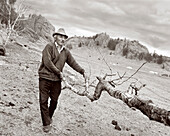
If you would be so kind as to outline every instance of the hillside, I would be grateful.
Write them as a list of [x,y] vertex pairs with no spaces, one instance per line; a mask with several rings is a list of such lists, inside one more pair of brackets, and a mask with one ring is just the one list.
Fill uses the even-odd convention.
[[[42,130],[41,118],[40,117],[38,90],[38,77],[37,72],[41,59],[41,49],[37,50],[15,44],[10,44],[6,46],[6,48],[9,55],[5,56],[0,56],[0,76],[1,78],[0,83],[1,87],[0,102],[0,114],[1,118],[0,123],[0,135],[19,136],[27,135],[34,136],[54,136],[58,135],[63,136],[73,136],[78,135],[85,136],[89,135],[110,136],[114,135],[117,136],[127,136],[131,135],[140,136],[158,136],[156,135],[168,136],[170,128],[161,123],[150,120],[144,115],[140,111],[131,109],[121,101],[111,97],[105,92],[104,92],[99,100],[92,103],[85,97],[79,96],[67,89],[62,91],[59,101],[58,109],[55,113],[53,120],[53,128],[51,133],[45,134]],[[143,89],[139,92],[139,96],[143,98],[150,99],[160,107],[170,110],[169,99],[170,95],[169,88],[169,79],[165,77],[161,77],[148,72],[151,70],[161,73],[165,73],[166,71],[153,64],[147,64],[135,77],[140,79],[140,81],[147,84],[147,87]],[[98,60],[101,56],[98,52],[95,47],[88,48],[88,47],[74,48],[71,51],[78,62],[85,68],[89,74],[91,70],[91,81],[95,80],[95,76],[103,75],[110,72],[102,59]],[[109,54],[109,50],[105,48],[106,49],[99,48],[114,72],[118,72],[122,75],[126,71],[128,76],[132,74],[141,64],[141,62],[133,60],[128,60],[120,56],[115,55],[111,56]],[[72,75],[75,79],[75,83],[82,83],[83,77],[75,72],[67,65],[64,70],[65,75]],[[128,88],[129,81],[116,89],[124,91]],[[112,123],[113,120],[118,122],[121,130],[115,129],[115,127]],[[95,89],[90,87],[89,91],[92,93]],[[131,69],[126,69],[127,65],[133,68]]]
[[150,63],[156,63],[160,65],[160,68],[166,69],[166,70],[170,71],[170,57],[163,56],[156,53],[149,53],[149,52],[146,46],[142,45],[139,41],[135,40],[131,41],[128,39],[119,39],[121,38],[114,39],[110,38],[110,36],[105,33],[99,33],[101,34],[97,34],[91,37],[81,37],[75,36],[68,39],[66,45],[69,49],[80,47],[97,47],[108,48],[110,51],[110,55],[114,54],[115,55],[122,56],[128,59],[132,59],[140,61],[144,60]]

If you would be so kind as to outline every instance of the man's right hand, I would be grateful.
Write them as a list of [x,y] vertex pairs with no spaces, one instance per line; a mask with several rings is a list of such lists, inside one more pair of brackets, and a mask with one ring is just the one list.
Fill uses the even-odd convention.
[[62,72],[60,72],[59,77],[62,82],[64,78],[64,77]]

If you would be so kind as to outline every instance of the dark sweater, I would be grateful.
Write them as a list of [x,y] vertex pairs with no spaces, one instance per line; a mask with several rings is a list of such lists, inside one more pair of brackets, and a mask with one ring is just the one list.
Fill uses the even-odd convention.
[[60,80],[59,76],[62,71],[65,64],[65,62],[71,67],[75,70],[81,74],[85,73],[84,72],[84,69],[79,66],[79,65],[75,60],[68,49],[66,48],[65,48],[59,53],[55,44],[53,43],[49,43],[51,44],[47,44],[42,53],[42,61],[40,67],[38,71],[40,79],[41,78],[42,78],[54,81],[58,81]]

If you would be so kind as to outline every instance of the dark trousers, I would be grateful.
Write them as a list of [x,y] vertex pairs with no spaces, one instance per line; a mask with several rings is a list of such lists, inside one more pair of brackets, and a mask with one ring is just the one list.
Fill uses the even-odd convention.
[[[39,97],[40,107],[41,115],[43,126],[49,125],[51,121],[52,117],[57,106],[58,98],[61,92],[61,81],[52,81],[41,78],[39,78]],[[48,100],[50,96],[50,103],[48,107]]]

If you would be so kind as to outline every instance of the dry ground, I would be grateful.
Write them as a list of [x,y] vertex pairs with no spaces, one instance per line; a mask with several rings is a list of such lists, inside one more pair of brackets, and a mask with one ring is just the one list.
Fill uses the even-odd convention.
[[[42,130],[42,126],[39,109],[38,88],[38,77],[37,72],[40,60],[41,60],[41,53],[35,50],[14,45],[7,47],[8,56],[0,56],[0,131],[0,135],[7,136],[62,136],[140,136],[166,136],[170,135],[170,127],[158,122],[150,120],[138,110],[133,110],[126,105],[121,101],[109,96],[106,92],[103,92],[101,98],[97,101],[91,102],[85,97],[79,96],[67,89],[63,90],[59,98],[59,103],[53,119],[53,128],[51,132],[46,134]],[[150,99],[158,106],[165,109],[170,110],[170,89],[169,78],[162,77],[149,73],[149,71],[156,71],[160,73],[169,73],[159,68],[159,66],[155,64],[147,64],[133,77],[140,79],[141,82],[148,85],[139,92],[139,96],[143,98]],[[76,59],[88,73],[91,77],[91,81],[95,80],[95,76],[102,76],[106,73],[111,73],[108,67],[102,59],[101,55],[97,48],[86,48],[82,47],[80,48],[71,50],[71,51]],[[134,60],[128,60],[119,56],[109,55],[108,49],[104,49],[102,53],[113,73],[119,72],[121,76],[125,71],[127,76],[129,76],[137,70],[143,62],[141,62]],[[83,79],[82,76],[75,72],[66,64],[65,71],[70,71],[76,78],[76,83],[80,83]],[[130,82],[127,82],[116,88],[122,91],[126,91]],[[111,124],[112,120],[116,120],[121,128],[121,131],[117,130],[114,125]],[[94,92],[94,88],[90,88],[90,93]],[[133,68],[131,69],[126,69],[127,65]]]

